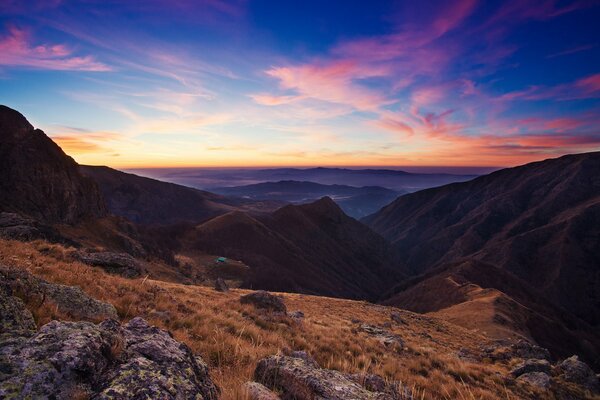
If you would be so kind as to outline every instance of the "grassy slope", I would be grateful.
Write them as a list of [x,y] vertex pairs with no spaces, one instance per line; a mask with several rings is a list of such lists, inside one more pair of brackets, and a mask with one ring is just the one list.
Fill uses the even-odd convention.
[[[212,376],[223,391],[223,399],[245,399],[240,389],[241,384],[250,379],[257,361],[262,357],[289,349],[304,349],[311,353],[322,366],[349,372],[369,371],[405,383],[426,398],[441,399],[492,399],[545,398],[520,384],[503,380],[511,365],[492,363],[471,363],[459,360],[455,353],[462,348],[475,350],[489,339],[476,332],[468,331],[443,320],[399,310],[407,325],[392,324],[392,331],[402,336],[406,343],[405,350],[395,351],[384,348],[379,342],[356,329],[355,318],[370,324],[383,324],[389,322],[392,308],[362,302],[295,294],[282,294],[289,311],[302,310],[307,317],[301,325],[284,317],[266,322],[253,307],[239,304],[239,296],[250,291],[237,289],[222,294],[206,287],[176,284],[146,279],[131,280],[106,274],[101,270],[70,261],[65,248],[43,242],[24,243],[0,240],[0,262],[25,269],[52,282],[79,286],[93,297],[114,304],[123,322],[139,314],[158,326],[170,330],[175,338],[186,343],[209,364]],[[59,308],[47,302],[41,305],[34,299],[25,299],[40,325],[55,319],[70,319]]]

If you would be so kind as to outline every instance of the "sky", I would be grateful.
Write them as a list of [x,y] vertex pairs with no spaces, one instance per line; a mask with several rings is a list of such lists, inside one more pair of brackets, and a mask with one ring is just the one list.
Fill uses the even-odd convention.
[[514,0],[396,1],[290,1],[160,0],[132,1],[4,0],[0,1],[0,102],[23,113],[33,125],[43,130],[80,163],[126,168],[151,167],[313,166],[510,166],[570,153],[600,151],[600,0]]

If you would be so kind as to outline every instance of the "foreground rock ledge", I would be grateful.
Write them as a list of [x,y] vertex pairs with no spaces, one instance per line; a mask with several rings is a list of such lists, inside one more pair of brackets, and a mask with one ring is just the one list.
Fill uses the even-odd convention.
[[[310,362],[300,358],[284,356],[272,356],[261,360],[257,365],[254,376],[255,380],[266,387],[282,392],[281,399],[311,400],[412,400],[413,398],[410,393],[399,385],[393,383],[389,385],[380,378],[381,382],[377,385],[369,384],[379,377],[373,376],[360,377],[344,374],[338,371],[320,368],[315,362]],[[262,397],[256,397],[253,399],[262,399]]]
[[33,334],[20,335],[17,331],[7,332],[0,336],[0,398],[21,399],[70,399],[75,398],[106,399],[184,399],[207,400],[218,399],[219,391],[210,379],[206,365],[199,357],[195,357],[187,346],[174,340],[168,332],[149,325],[142,318],[135,318],[124,326],[113,320],[107,320],[98,325],[87,322],[66,322],[52,321]]

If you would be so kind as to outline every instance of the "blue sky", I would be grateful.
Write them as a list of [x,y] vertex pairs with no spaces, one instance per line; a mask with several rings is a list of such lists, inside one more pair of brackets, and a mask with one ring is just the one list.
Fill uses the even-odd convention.
[[600,1],[482,1],[472,0],[412,2],[294,1],[175,1],[153,0],[142,2],[90,1],[9,1],[0,4],[0,97],[3,103],[18,110],[47,133],[79,162],[124,167],[180,166],[389,165],[508,166],[567,153],[600,150]]

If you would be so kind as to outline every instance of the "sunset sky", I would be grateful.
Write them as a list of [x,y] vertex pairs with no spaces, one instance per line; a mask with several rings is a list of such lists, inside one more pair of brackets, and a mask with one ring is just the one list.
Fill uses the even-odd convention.
[[475,1],[228,1],[214,0],[78,1],[56,0],[36,1],[4,0],[0,2],[0,102],[20,111],[36,126],[42,129],[80,163],[127,167],[206,166],[358,166],[389,165],[508,166],[569,153],[600,150],[600,1]]

